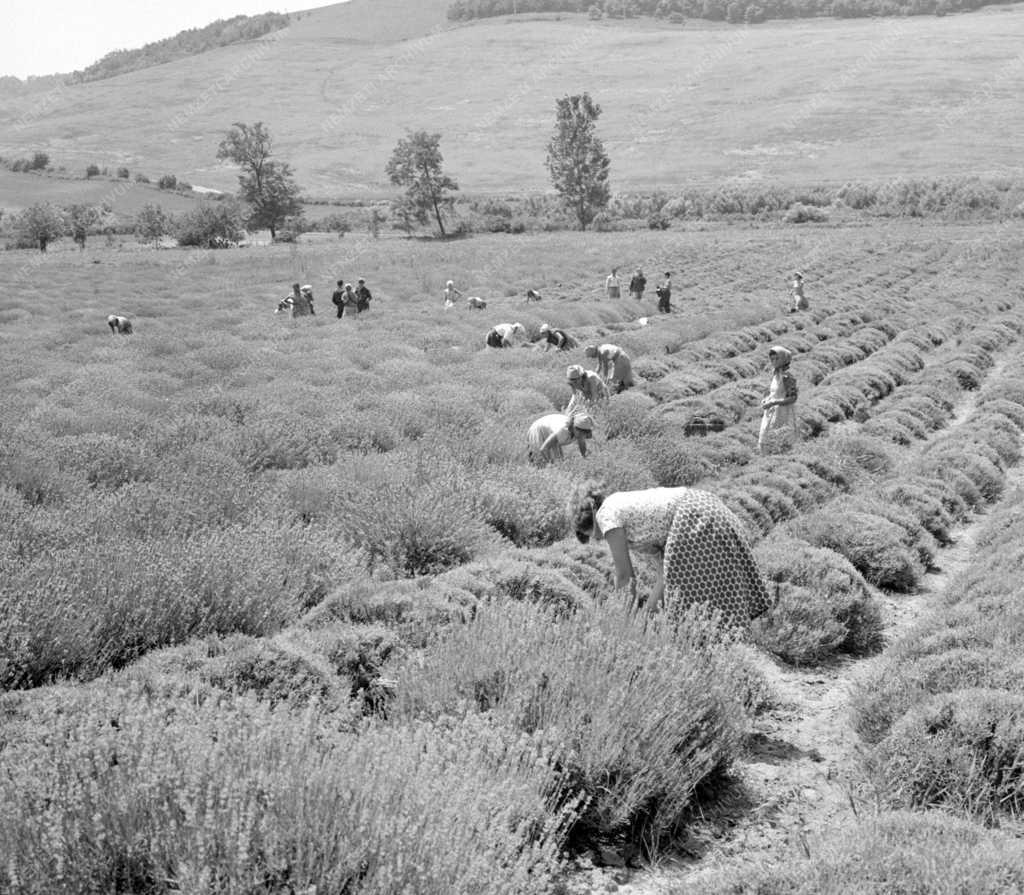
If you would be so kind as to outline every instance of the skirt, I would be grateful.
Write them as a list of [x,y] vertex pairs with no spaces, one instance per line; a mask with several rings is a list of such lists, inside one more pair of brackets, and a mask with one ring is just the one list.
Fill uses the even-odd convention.
[[757,567],[739,520],[717,497],[706,492],[692,491],[680,499],[676,507],[664,551],[665,610],[677,621],[694,605],[701,604],[720,613],[723,627],[746,628],[751,620],[767,612],[772,603]]

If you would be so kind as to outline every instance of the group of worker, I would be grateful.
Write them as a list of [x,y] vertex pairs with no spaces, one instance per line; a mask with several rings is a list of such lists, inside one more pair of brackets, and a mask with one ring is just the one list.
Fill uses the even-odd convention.
[[[337,287],[333,293],[331,299],[336,308],[336,318],[355,315],[368,310],[373,296],[367,287],[364,278],[359,278],[355,287],[341,279],[337,280]],[[275,313],[290,311],[292,318],[316,315],[312,285],[302,285],[295,283],[292,287],[292,292],[279,302]]]
[[[591,371],[578,364],[568,366],[566,375],[571,396],[564,410],[559,413],[545,415],[534,422],[528,431],[529,457],[532,463],[543,464],[563,457],[562,448],[575,442],[582,456],[587,454],[586,441],[594,436],[594,413],[614,395],[635,385],[630,356],[618,346],[609,344],[587,346],[584,350],[585,357],[597,359],[597,370]],[[790,368],[793,353],[781,344],[769,347],[768,355],[771,377],[760,405],[762,416],[757,446],[762,453],[788,448],[797,439],[797,424],[795,406],[798,396],[798,386]]]
[[[571,523],[579,541],[605,540],[614,565],[615,589],[626,592],[627,604],[633,612],[643,607],[650,613],[663,613],[672,626],[698,623],[701,615],[723,630],[745,632],[752,620],[772,610],[773,602],[752,553],[742,521],[715,495],[689,487],[662,487],[608,494],[601,483],[584,483],[571,505]],[[589,407],[609,398],[606,382],[600,374],[573,365],[567,371],[572,397],[564,412],[543,417],[530,426],[529,437],[531,458],[542,462],[562,456],[561,447],[575,442],[584,458],[595,428]],[[780,345],[772,345],[767,352],[772,376],[761,403],[762,417],[758,443],[761,452],[795,441],[797,385],[790,368],[792,351]],[[649,594],[639,592],[633,554],[649,558],[653,566],[653,585]]]

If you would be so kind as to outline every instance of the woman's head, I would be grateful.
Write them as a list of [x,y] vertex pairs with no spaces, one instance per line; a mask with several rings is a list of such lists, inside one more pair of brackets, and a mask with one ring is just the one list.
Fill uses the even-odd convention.
[[577,435],[588,438],[593,436],[594,423],[592,419],[587,413],[574,413],[570,418],[570,423],[571,427]]
[[570,501],[569,514],[572,525],[577,538],[581,543],[586,543],[596,534],[595,517],[605,498],[605,489],[602,483],[595,481],[588,481],[579,486]]
[[576,386],[580,385],[584,377],[584,368],[580,365],[571,365],[567,367],[566,376],[567,380],[571,386]]
[[769,350],[768,354],[770,362],[774,368],[779,369],[784,368],[789,366],[792,359],[792,354],[790,350],[780,345],[774,345]]
[[454,287],[454,283],[451,279],[446,282],[446,288],[450,288],[449,289]]
[[589,358],[596,358],[598,355],[598,347],[594,345],[587,345],[584,349],[584,355]]

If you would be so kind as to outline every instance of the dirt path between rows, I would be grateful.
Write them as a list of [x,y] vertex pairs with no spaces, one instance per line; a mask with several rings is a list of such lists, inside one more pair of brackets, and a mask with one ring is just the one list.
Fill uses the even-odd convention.
[[[858,815],[874,811],[875,796],[858,770],[858,739],[849,721],[849,698],[857,682],[867,676],[886,653],[863,659],[843,658],[829,665],[806,669],[793,668],[762,651],[752,651],[752,661],[766,675],[775,695],[774,705],[754,722],[746,753],[733,765],[736,783],[717,805],[706,806],[703,818],[690,825],[686,838],[675,850],[642,869],[610,868],[591,871],[588,892],[615,892],[621,895],[683,895],[702,891],[702,880],[726,866],[733,868],[771,866],[815,852],[818,836]],[[887,645],[898,641],[944,592],[952,578],[969,564],[984,517],[980,516],[952,531],[953,544],[939,551],[935,568],[925,576],[917,593],[909,595],[880,593]],[[944,433],[963,423],[976,404],[976,394],[966,396]],[[1008,470],[1007,491],[1024,483],[1024,467]]]

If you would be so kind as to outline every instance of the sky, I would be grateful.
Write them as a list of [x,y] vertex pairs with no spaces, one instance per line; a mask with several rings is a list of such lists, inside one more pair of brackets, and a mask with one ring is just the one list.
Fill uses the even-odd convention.
[[199,27],[240,14],[252,15],[271,11],[285,13],[326,5],[332,0],[85,0],[3,0],[2,27],[0,31],[0,75],[13,75],[23,79],[28,76],[70,72],[84,68],[114,49],[132,49],[194,27]]

